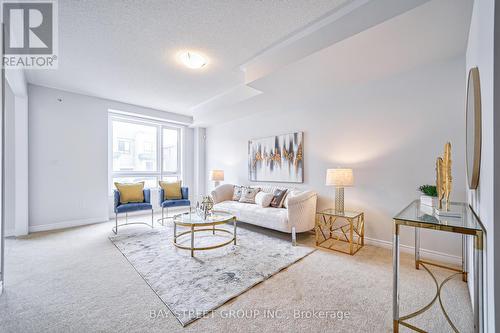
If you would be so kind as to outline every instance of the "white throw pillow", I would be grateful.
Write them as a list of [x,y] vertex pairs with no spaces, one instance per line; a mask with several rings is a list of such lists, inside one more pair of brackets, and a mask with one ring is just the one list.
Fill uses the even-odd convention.
[[240,200],[239,201],[239,202],[246,203],[250,203],[255,204],[255,198],[256,194],[260,191],[260,188],[244,187],[243,187]]
[[288,200],[290,197],[298,195],[300,192],[301,191],[291,190],[293,191],[288,191],[288,192],[283,203],[283,207],[288,209]]
[[272,193],[268,193],[261,191],[257,193],[255,197],[255,203],[260,206],[266,208],[264,207],[269,207],[270,204],[273,198],[273,194]]

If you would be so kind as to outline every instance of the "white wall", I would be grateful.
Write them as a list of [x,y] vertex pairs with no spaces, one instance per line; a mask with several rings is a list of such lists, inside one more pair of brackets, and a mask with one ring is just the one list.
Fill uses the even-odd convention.
[[200,196],[205,195],[206,191],[205,188],[205,184],[207,177],[209,171],[206,168],[205,162],[206,162],[206,128],[194,128],[194,166],[195,164],[194,175],[195,182],[194,191],[194,203],[198,200],[200,200]]
[[15,236],[22,236],[28,234],[28,223],[29,217],[28,208],[30,204],[28,198],[28,162],[29,157],[28,138],[28,95],[16,95],[14,99],[15,111],[15,127],[14,131],[15,157],[15,186],[14,191],[10,194],[15,196]]
[[[494,251],[495,247],[494,232],[494,143],[494,27],[495,15],[494,10],[495,0],[475,0],[469,35],[466,58],[466,72],[462,75],[467,76],[470,68],[475,66],[479,67],[481,90],[482,118],[482,140],[480,177],[478,189],[473,191],[468,191],[468,200],[486,229],[486,239],[485,278],[484,282],[487,323],[487,329],[491,332],[495,332],[495,320],[494,291],[499,286],[494,284]],[[470,271],[472,271],[473,245],[469,244]],[[473,296],[473,274],[469,280],[469,288]]]
[[[37,231],[104,221],[108,220],[110,199],[108,185],[108,110],[112,109],[174,121],[178,123],[191,123],[191,117],[136,106],[29,84],[29,193],[30,207],[29,211],[30,231]],[[188,129],[183,139],[188,143],[184,156],[192,156],[192,130]],[[192,182],[193,176],[188,159],[185,178],[188,182]]]
[[28,208],[29,204],[28,199],[28,106],[27,85],[23,69],[6,69],[6,80],[8,84],[8,93],[6,103],[9,105],[6,113],[6,120],[9,127],[6,132],[6,175],[9,178],[6,183],[7,203],[7,215],[9,219],[8,231],[8,235],[22,236],[28,234]]
[[9,84],[6,81],[5,88],[5,156],[4,154],[5,162],[4,178],[5,186],[5,192],[10,194],[5,196],[5,236],[13,236],[15,233],[15,150],[14,141],[15,133],[14,129],[15,123],[15,97]]
[[[247,143],[249,139],[296,131],[304,131],[305,183],[299,187],[310,188],[319,193],[318,209],[333,205],[333,188],[324,186],[326,169],[339,166],[353,168],[355,175],[355,187],[346,189],[346,209],[364,210],[366,214],[366,237],[383,241],[387,246],[392,241],[392,217],[419,195],[416,190],[419,185],[435,182],[435,161],[437,156],[443,153],[443,145],[448,141],[452,142],[454,187],[452,200],[465,201],[465,165],[464,76],[464,58],[460,57],[443,62],[439,62],[386,78],[357,85],[347,90],[318,86],[314,95],[289,96],[294,102],[288,102],[286,86],[274,87],[276,91],[283,90],[275,111],[264,112],[207,128],[207,169],[224,169],[227,183],[249,184],[247,173]],[[449,254],[456,261],[461,252],[461,243],[459,238],[451,234],[427,232],[422,235],[422,248]],[[413,242],[413,230],[402,230],[402,243],[412,246]],[[266,108],[264,103],[256,102],[255,110]],[[246,109],[252,109],[251,104],[246,104]],[[297,78],[289,77],[289,82]]]

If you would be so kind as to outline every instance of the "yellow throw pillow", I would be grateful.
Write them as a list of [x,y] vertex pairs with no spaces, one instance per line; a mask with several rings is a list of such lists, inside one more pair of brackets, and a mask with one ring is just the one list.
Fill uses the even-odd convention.
[[137,203],[144,202],[144,195],[143,191],[144,187],[144,180],[143,182],[133,183],[122,183],[114,182],[115,186],[120,193],[120,204],[133,203]]
[[163,189],[164,193],[164,200],[175,200],[182,199],[181,186],[181,181],[171,182],[169,182],[159,181],[159,186]]

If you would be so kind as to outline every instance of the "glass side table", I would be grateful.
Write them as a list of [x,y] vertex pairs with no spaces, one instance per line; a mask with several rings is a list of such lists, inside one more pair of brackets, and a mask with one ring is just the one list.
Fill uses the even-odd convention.
[[347,211],[340,213],[330,208],[316,213],[315,233],[316,235],[316,246],[317,246],[353,255],[364,246],[364,212],[351,212]]
[[[479,220],[470,207],[464,203],[450,203],[450,210],[455,216],[436,215],[432,207],[421,205],[420,200],[415,200],[398,214],[394,218],[393,255],[393,331],[398,333],[400,324],[415,331],[423,332],[423,330],[408,323],[408,319],[418,316],[429,309],[438,300],[442,311],[448,323],[454,331],[458,332],[443,306],[440,293],[443,285],[456,275],[461,275],[463,280],[467,282],[466,259],[466,236],[475,237],[474,246],[474,332],[483,332],[483,290],[482,286],[483,272],[483,245],[484,229]],[[433,278],[436,288],[436,295],[426,306],[408,315],[400,316],[399,311],[399,242],[400,226],[415,227],[415,266],[417,270],[422,266]],[[462,234],[462,269],[457,269],[425,261],[420,258],[420,228],[457,233]],[[455,273],[439,284],[427,265],[432,265],[455,271]]]

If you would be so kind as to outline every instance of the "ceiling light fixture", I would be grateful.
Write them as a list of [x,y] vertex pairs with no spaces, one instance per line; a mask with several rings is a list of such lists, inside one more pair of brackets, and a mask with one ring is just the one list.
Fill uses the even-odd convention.
[[203,67],[207,64],[207,60],[201,54],[190,51],[187,51],[180,54],[180,59],[185,66],[192,69],[199,69]]

